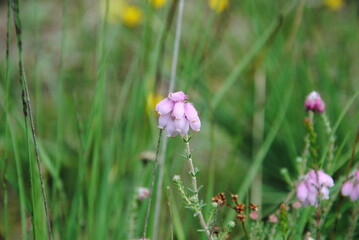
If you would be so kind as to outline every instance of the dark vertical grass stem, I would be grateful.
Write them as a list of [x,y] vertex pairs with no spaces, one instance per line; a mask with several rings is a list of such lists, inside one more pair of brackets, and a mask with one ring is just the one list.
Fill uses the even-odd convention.
[[19,9],[19,0],[12,0],[12,5],[15,28],[17,38],[17,42],[19,55],[19,68],[20,78],[22,90],[22,94],[23,111],[25,120],[25,124],[27,127],[27,119],[29,119],[30,123],[35,152],[35,156],[40,178],[41,188],[45,210],[49,239],[53,240],[52,239],[51,223],[49,213],[46,195],[41,165],[40,162],[38,147],[36,133],[31,106],[26,77],[24,63],[23,59],[23,55],[21,31],[21,23]]
[[158,163],[158,159],[160,146],[163,129],[162,131],[162,128],[159,132],[158,140],[157,143],[156,154],[155,159],[151,185],[150,192],[149,200],[147,209],[145,221],[144,225],[143,238],[146,238],[148,223],[150,212],[154,186],[156,175]]
[[[10,32],[11,4],[11,0],[6,1],[8,5],[7,18],[7,28],[6,51],[6,68],[5,72],[6,90],[5,113],[5,127],[6,125],[5,134],[5,142],[8,142],[8,138],[9,130],[8,123],[9,101],[9,89],[10,81],[9,77],[10,69],[10,57],[9,53],[10,45]],[[6,174],[7,176],[8,156],[8,149],[9,148],[5,147],[4,161],[3,178],[3,188],[4,194],[3,198],[4,202],[4,238],[8,240],[8,232],[9,234],[8,227],[9,229],[8,220],[8,188]]]

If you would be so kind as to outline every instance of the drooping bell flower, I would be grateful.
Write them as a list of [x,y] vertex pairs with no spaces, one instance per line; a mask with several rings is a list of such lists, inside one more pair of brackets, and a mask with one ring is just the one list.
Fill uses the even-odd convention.
[[325,104],[321,97],[319,93],[315,91],[312,91],[307,97],[305,103],[305,107],[308,112],[309,110],[318,113],[323,113],[325,110]]
[[169,137],[176,137],[179,133],[182,137],[188,133],[190,127],[195,131],[200,131],[201,123],[197,111],[192,104],[186,101],[188,97],[181,91],[178,92],[170,93],[168,97],[159,102],[156,106],[156,111],[160,114],[158,127],[161,129],[166,129],[166,135]]
[[317,171],[311,169],[302,179],[299,183],[297,187],[297,197],[304,207],[309,205],[316,206],[318,205],[318,199],[323,200],[329,199],[329,187],[334,187],[334,182],[331,176],[330,176],[321,170]]
[[354,176],[344,183],[341,189],[341,192],[343,196],[349,196],[352,202],[356,201],[359,197],[359,171],[354,172]]

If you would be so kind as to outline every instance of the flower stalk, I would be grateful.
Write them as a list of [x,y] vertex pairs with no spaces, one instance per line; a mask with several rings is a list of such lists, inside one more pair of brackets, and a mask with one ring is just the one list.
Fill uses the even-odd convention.
[[329,145],[327,163],[327,169],[331,170],[333,163],[334,155],[335,139],[335,135],[330,123],[328,116],[324,113],[325,114],[321,114],[322,119],[324,123],[326,130],[327,133],[329,137]]
[[195,210],[198,217],[200,221],[200,223],[206,234],[208,238],[208,239],[212,240],[211,234],[205,221],[202,213],[201,208],[202,207],[199,200],[198,193],[199,190],[197,186],[197,179],[196,177],[199,171],[198,169],[194,167],[191,152],[190,146],[189,141],[190,143],[191,137],[187,135],[186,135],[184,139],[184,140],[186,147],[186,152],[187,158],[190,168],[190,172],[193,190],[193,194],[194,193],[192,202],[196,202],[199,206],[197,206]]

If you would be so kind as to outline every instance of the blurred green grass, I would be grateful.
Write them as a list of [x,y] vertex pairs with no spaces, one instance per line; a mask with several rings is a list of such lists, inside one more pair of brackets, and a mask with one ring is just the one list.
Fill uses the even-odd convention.
[[[129,222],[136,186],[149,186],[153,163],[143,166],[139,158],[140,153],[146,150],[154,151],[157,137],[156,115],[149,105],[149,94],[160,94],[165,96],[170,72],[174,34],[174,24],[170,29],[163,54],[159,59],[161,35],[166,25],[166,15],[170,7],[170,1],[162,9],[154,9],[144,1],[133,1],[143,12],[143,21],[139,26],[129,27],[117,22],[110,22],[104,27],[103,3],[96,1],[21,1],[22,34],[25,62],[40,148],[40,157],[45,171],[47,192],[55,238],[68,239],[98,239],[106,236],[112,239],[127,239],[129,232]],[[176,86],[175,90],[185,90],[199,111],[204,123],[200,133],[194,133],[192,143],[194,159],[200,170],[199,181],[204,187],[200,195],[208,201],[218,192],[237,192],[246,178],[258,150],[253,143],[253,114],[261,108],[264,112],[264,140],[271,131],[285,105],[284,117],[263,156],[263,214],[274,211],[290,190],[279,173],[281,168],[288,168],[292,176],[296,179],[295,161],[303,149],[305,132],[303,121],[305,115],[303,103],[306,95],[314,89],[319,91],[326,103],[330,121],[334,124],[347,103],[358,90],[359,39],[357,5],[349,1],[339,11],[331,11],[321,4],[313,5],[294,1],[294,9],[285,16],[279,29],[243,70],[233,78],[233,82],[214,108],[213,103],[225,81],[247,55],[248,50],[280,15],[288,1],[230,1],[230,8],[219,15],[211,10],[205,0],[192,2],[186,1]],[[29,165],[24,147],[26,139],[23,126],[15,35],[12,30],[10,79],[9,120],[12,142],[5,139],[5,124],[0,123],[0,152],[8,151],[8,172],[11,240],[20,238],[20,185],[16,170],[15,158],[19,160],[26,197],[26,216],[30,217],[31,207],[29,188]],[[171,181],[173,174],[188,173],[187,163],[180,157],[184,147],[180,139],[170,139],[166,158],[164,186],[171,186],[174,216],[177,221],[175,233],[177,239],[195,239],[198,234],[191,214],[184,209]],[[337,142],[344,149],[338,160],[344,164],[348,161],[359,117],[357,109],[358,99],[354,101],[336,131]],[[258,72],[264,73],[265,82],[265,103],[256,107],[255,77]],[[4,116],[6,99],[5,62],[3,56],[0,60],[0,77],[1,115]],[[2,1],[0,9],[0,36],[6,36],[6,3]],[[146,204],[142,203],[138,212],[135,238],[141,235]],[[160,223],[167,223],[169,218],[165,196]],[[160,228],[160,239],[169,239],[169,226]],[[0,55],[5,56],[5,37],[0,40]],[[323,136],[320,141],[321,149],[325,149],[328,140]],[[345,169],[338,167],[336,174],[342,174]],[[326,136],[323,126],[318,135]],[[3,204],[0,205],[0,216],[3,216]],[[155,74],[159,65],[159,74]]]

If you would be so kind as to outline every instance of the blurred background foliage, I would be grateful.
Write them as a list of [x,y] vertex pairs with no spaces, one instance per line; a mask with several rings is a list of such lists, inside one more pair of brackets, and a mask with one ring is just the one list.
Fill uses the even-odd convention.
[[[161,98],[166,96],[170,74],[175,28],[171,8],[175,5],[169,0],[132,1],[108,0],[108,11],[106,16],[106,1],[60,1],[29,0],[20,2],[24,58],[40,149],[40,156],[45,174],[48,199],[55,239],[124,239],[141,236],[146,205],[141,203],[133,210],[137,186],[149,187],[153,162],[143,163],[143,151],[155,151],[158,132],[154,107]],[[179,60],[175,90],[185,91],[199,111],[202,121],[201,131],[192,135],[193,160],[200,170],[199,183],[204,186],[200,196],[208,203],[217,192],[236,193],[240,189],[245,190],[245,199],[249,198],[249,188],[241,188],[256,157],[263,170],[262,211],[264,217],[275,211],[291,190],[280,173],[281,168],[287,168],[292,178],[297,179],[296,161],[304,146],[304,99],[311,90],[319,91],[327,106],[327,113],[333,125],[359,88],[359,60],[358,1],[332,0],[271,0],[224,0],[218,3],[214,0],[185,1]],[[10,65],[10,95],[6,97],[5,61],[7,14],[6,0],[0,2],[0,94],[1,98],[0,151],[2,157],[7,152],[7,169],[6,176],[9,198],[9,239],[26,239],[32,235],[29,162],[27,156],[20,93],[16,39],[13,22],[11,26]],[[170,185],[175,233],[175,239],[197,239],[199,225],[190,212],[184,208],[171,180],[174,174],[187,174],[189,166],[181,156],[184,146],[180,138],[169,139],[165,165],[164,188]],[[343,175],[352,147],[359,118],[356,98],[341,121],[336,132],[336,168],[330,174]],[[162,200],[160,239],[170,239],[168,197],[165,193]],[[319,122],[318,132],[321,149],[325,149],[328,143],[324,126]],[[7,124],[4,119],[6,101],[9,106]],[[3,177],[5,157],[1,158],[0,165]],[[4,212],[3,198],[1,198],[0,217]],[[4,234],[4,224],[0,224],[0,236]],[[23,216],[22,220],[20,204],[24,206]],[[258,152],[263,153],[263,159],[257,156]],[[11,134],[6,136],[6,127]]]

